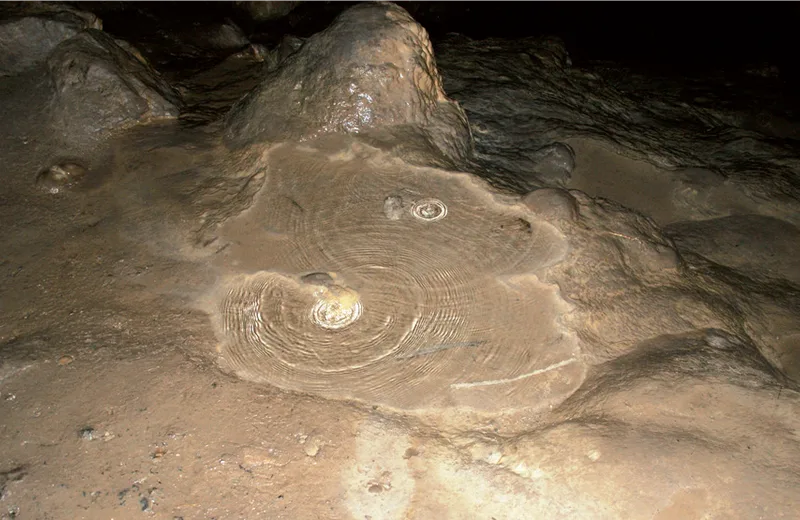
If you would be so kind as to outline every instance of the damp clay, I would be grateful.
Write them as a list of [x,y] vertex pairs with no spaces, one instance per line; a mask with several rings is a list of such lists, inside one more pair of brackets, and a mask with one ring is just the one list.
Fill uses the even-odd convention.
[[[525,206],[498,201],[475,177],[391,162],[372,149],[363,149],[345,161],[341,155],[305,146],[284,145],[269,154],[271,174],[250,209],[222,226],[221,235],[230,245],[218,261],[221,269],[236,265],[239,273],[230,272],[215,301],[222,364],[242,378],[330,398],[349,399],[407,410],[461,406],[478,411],[545,407],[568,396],[583,380],[584,367],[578,358],[575,338],[559,326],[560,316],[570,310],[555,286],[541,281],[542,272],[565,256],[566,242],[558,230],[544,221],[530,220]],[[398,201],[390,213],[398,218],[387,218],[386,201]]]

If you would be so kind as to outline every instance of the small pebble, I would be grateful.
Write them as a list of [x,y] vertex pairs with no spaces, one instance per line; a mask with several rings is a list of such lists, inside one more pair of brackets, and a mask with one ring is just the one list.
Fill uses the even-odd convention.
[[402,197],[396,195],[387,197],[384,201],[384,213],[387,218],[391,220],[398,220],[402,217],[403,209],[403,201]]
[[319,453],[321,446],[320,441],[315,437],[310,439],[304,443],[304,451],[307,456],[311,457],[315,457]]
[[314,285],[328,287],[334,285],[334,281],[332,276],[328,273],[322,272],[316,272],[305,275],[301,277],[301,282],[308,285]]
[[159,459],[163,457],[166,453],[166,449],[159,447],[154,450],[154,451],[151,455],[153,459]]
[[95,429],[87,426],[81,429],[78,434],[80,438],[86,440],[90,441],[94,440],[98,438],[98,434],[97,434]]
[[415,456],[419,456],[419,451],[413,447],[409,447],[405,452],[403,456],[404,459],[409,459]]

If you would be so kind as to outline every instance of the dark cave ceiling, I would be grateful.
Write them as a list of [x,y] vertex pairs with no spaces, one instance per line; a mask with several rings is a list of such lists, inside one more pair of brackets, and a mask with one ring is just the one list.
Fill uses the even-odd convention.
[[[574,61],[608,60],[638,66],[665,66],[690,69],[733,66],[749,63],[777,65],[789,80],[797,77],[794,55],[795,27],[800,18],[800,6],[793,2],[435,2],[398,2],[426,28],[434,41],[448,33],[455,32],[477,39],[489,37],[518,38],[527,36],[558,35],[564,40]],[[359,2],[301,2],[286,17],[257,24],[234,2],[75,2],[72,4],[101,15],[107,31],[126,37],[146,35],[155,25],[176,26],[230,18],[247,32],[268,44],[275,43],[285,34],[308,36],[325,28],[341,11]]]

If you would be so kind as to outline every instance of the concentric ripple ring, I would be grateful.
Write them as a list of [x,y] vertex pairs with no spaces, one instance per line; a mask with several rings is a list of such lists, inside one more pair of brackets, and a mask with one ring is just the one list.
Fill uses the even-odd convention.
[[415,202],[411,209],[412,216],[418,219],[431,222],[440,220],[446,217],[447,213],[447,207],[441,200],[433,198],[426,198]]
[[346,157],[313,148],[278,147],[270,157],[274,169],[250,210],[226,223],[221,233],[231,243],[220,269],[237,268],[218,285],[216,315],[221,340],[215,352],[224,368],[247,380],[327,398],[353,400],[404,410],[424,410],[461,407],[477,410],[546,407],[570,392],[583,380],[583,365],[575,361],[580,350],[575,338],[563,330],[558,318],[569,310],[556,289],[542,280],[536,271],[558,262],[567,253],[566,240],[554,226],[529,217],[524,210],[477,188],[473,180],[446,172],[394,164],[381,158]]
[[357,293],[350,289],[335,285],[321,288],[315,293],[318,298],[311,311],[311,319],[316,325],[329,330],[337,330],[347,327],[359,319],[362,313],[362,304]]

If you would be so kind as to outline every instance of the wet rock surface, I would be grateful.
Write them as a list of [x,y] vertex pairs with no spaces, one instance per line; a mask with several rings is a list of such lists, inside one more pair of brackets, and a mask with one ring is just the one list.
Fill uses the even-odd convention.
[[98,17],[88,12],[81,11],[59,3],[20,3],[8,2],[0,11],[0,76],[17,74],[45,60],[52,50],[60,43],[89,28],[102,29],[102,22]]
[[226,119],[226,139],[235,146],[258,142],[273,142],[291,139],[310,139],[330,133],[359,134],[377,133],[377,139],[397,141],[392,132],[401,132],[400,139],[420,139],[437,152],[452,160],[464,159],[471,144],[466,120],[457,104],[448,99],[443,90],[427,34],[405,11],[391,4],[364,4],[346,11],[326,30],[310,38],[258,87],[236,104]]
[[[326,146],[284,147],[270,154],[271,173],[257,202],[241,216],[227,220],[219,237],[231,245],[215,259],[223,274],[229,264],[254,275],[232,277],[223,288],[218,328],[222,340],[220,362],[243,378],[334,398],[356,400],[393,408],[425,411],[451,407],[482,410],[540,409],[558,401],[580,384],[583,370],[574,337],[558,324],[567,308],[550,286],[539,281],[543,271],[561,261],[567,247],[561,234],[546,222],[530,221],[517,205],[497,201],[470,177],[434,170],[394,165],[383,153],[356,145],[330,156],[341,144],[329,140]],[[335,307],[328,316],[336,326],[329,326],[314,313],[321,303],[332,303],[328,290],[311,290],[286,274],[320,271],[335,273]],[[409,208],[395,219],[385,218],[386,194],[401,192]],[[515,324],[536,322],[536,327],[523,333]],[[321,190],[307,191],[308,182]]]
[[717,263],[741,270],[754,277],[771,276],[788,280],[800,286],[800,261],[795,253],[800,245],[800,230],[791,224],[777,219],[755,215],[741,215],[695,222],[684,222],[671,225],[667,229],[679,246],[696,252]]
[[111,37],[101,31],[87,30],[57,46],[48,58],[47,64],[56,90],[52,109],[56,125],[67,135],[100,135],[142,122],[158,119],[178,117],[180,101],[175,92],[142,57],[127,46],[121,46]]
[[573,150],[567,145],[563,143],[553,143],[535,151],[531,158],[533,165],[533,170],[534,178],[540,183],[546,186],[563,186],[567,184],[571,178],[572,173],[575,167],[575,155]]
[[[323,33],[262,48],[235,49],[203,69],[160,75],[133,46],[91,27],[70,35],[45,54],[30,50],[30,68],[1,78],[2,140],[0,303],[0,500],[11,516],[219,518],[659,518],[791,518],[799,495],[800,295],[797,260],[797,154],[791,105],[776,119],[776,100],[760,101],[751,82],[732,95],[715,75],[682,83],[602,64],[576,67],[560,39],[476,40],[451,35],[435,44],[435,61],[425,31],[396,5],[372,4],[351,8]],[[52,139],[53,116],[78,136]],[[189,46],[172,48],[182,60],[197,56]],[[187,100],[179,121],[173,87]]]
[[[779,124],[787,110],[782,107],[770,107],[768,92],[783,88],[780,84],[753,86],[741,81],[742,91],[752,88],[748,107],[724,86],[735,84],[728,78],[710,77],[702,87],[714,93],[703,102],[687,99],[686,92],[692,89],[691,78],[682,83],[656,76],[648,76],[614,68],[572,69],[562,62],[560,67],[544,66],[537,53],[548,46],[539,39],[473,41],[467,38],[455,36],[435,46],[437,59],[447,93],[461,104],[468,114],[475,141],[477,166],[486,171],[496,184],[512,189],[527,190],[532,188],[526,179],[536,165],[530,158],[540,147],[575,137],[599,140],[623,154],[640,159],[667,170],[700,167],[721,173],[742,188],[749,196],[763,201],[762,211],[793,220],[798,199],[796,131],[788,131],[783,140],[755,130],[742,115],[758,111],[765,124]],[[766,99],[753,107],[753,99]]]
[[75,162],[69,162],[63,161],[53,165],[39,173],[36,179],[36,186],[45,193],[56,194],[64,192],[75,188],[81,184],[85,179],[87,172],[85,167]]

